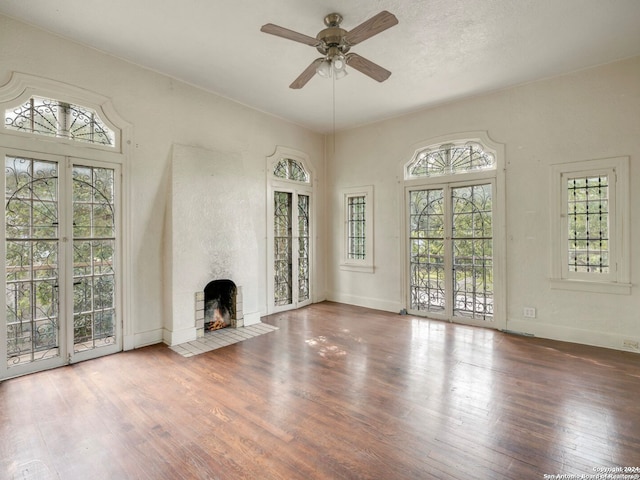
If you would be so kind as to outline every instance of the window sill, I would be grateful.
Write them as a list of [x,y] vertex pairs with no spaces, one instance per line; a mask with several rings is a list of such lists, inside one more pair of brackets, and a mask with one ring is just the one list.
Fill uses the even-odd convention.
[[374,265],[351,264],[343,263],[340,265],[340,269],[344,271],[348,271],[366,273],[374,273]]
[[632,284],[628,283],[604,282],[599,282],[582,280],[568,279],[562,279],[552,278],[550,281],[551,288],[555,289],[599,293],[623,295],[627,295],[631,294],[631,290]]

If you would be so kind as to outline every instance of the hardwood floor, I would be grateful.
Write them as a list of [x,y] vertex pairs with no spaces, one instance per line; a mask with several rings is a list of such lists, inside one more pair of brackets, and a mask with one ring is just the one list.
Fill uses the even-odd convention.
[[280,327],[277,331],[186,359],[162,344],[6,381],[0,384],[0,479],[174,479],[543,479],[545,474],[594,475],[598,467],[640,467],[640,355],[533,338],[325,302],[292,312],[271,315],[262,321]]

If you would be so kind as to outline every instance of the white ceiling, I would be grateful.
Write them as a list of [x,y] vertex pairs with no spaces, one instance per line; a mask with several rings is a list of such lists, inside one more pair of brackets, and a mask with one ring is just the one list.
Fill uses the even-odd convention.
[[[319,132],[327,133],[334,129],[333,103],[335,98],[335,129],[342,129],[368,123],[450,101],[625,58],[640,54],[640,0],[108,0],[1,0],[0,12],[73,40],[168,75]],[[287,86],[320,54],[312,47],[260,32],[260,26],[270,22],[313,37],[324,27],[323,17],[334,11],[345,17],[341,26],[349,31],[383,9],[395,14],[400,23],[352,48],[357,53],[393,72],[387,82],[379,83],[352,69],[347,77],[334,82],[315,75],[302,90],[292,90]]]

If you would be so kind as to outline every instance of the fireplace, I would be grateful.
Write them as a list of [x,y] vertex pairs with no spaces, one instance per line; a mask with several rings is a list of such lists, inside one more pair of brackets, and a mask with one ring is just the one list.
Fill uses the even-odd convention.
[[196,308],[196,329],[197,337],[203,337],[205,332],[219,329],[227,327],[236,328],[244,326],[244,320],[242,300],[242,287],[236,285],[232,280],[226,279],[218,279],[210,282],[205,286],[204,291],[196,292],[195,298]]

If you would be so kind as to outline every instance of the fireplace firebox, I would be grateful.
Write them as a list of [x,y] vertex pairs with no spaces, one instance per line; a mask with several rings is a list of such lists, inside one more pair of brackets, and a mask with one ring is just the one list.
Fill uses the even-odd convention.
[[225,279],[221,280],[214,280],[207,285],[204,290],[205,323],[204,325],[205,331],[215,330],[229,326],[231,322],[231,317],[235,318],[235,305],[236,287],[234,282],[230,280]]
[[196,292],[195,298],[196,308],[196,325],[197,337],[202,337],[206,331],[212,331],[227,327],[236,328],[244,326],[244,322],[242,302],[242,287],[236,285],[232,280],[226,279],[218,279],[208,283],[204,289],[204,291]]

